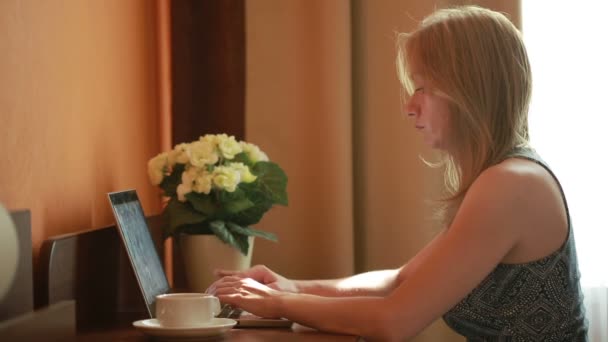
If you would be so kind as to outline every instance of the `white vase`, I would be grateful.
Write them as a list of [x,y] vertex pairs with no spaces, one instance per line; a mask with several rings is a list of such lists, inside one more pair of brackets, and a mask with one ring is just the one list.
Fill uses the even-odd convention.
[[214,235],[202,235],[180,234],[179,243],[184,264],[184,270],[188,286],[188,290],[192,292],[203,292],[217,279],[214,273],[215,269],[236,270],[243,270],[251,267],[251,259],[254,241],[253,237],[249,237],[249,250],[247,256],[243,255],[240,251],[233,247],[222,242],[219,238]]

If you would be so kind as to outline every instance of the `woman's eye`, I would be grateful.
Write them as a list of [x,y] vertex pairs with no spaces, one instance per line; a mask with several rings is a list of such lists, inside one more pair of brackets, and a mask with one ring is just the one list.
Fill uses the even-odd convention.
[[423,93],[424,89],[423,87],[418,87],[420,88],[416,88],[414,92],[418,92],[422,91]]

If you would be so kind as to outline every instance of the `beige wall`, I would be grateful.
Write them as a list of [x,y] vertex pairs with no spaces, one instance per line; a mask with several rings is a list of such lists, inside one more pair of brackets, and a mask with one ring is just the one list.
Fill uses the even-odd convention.
[[146,0],[111,0],[97,1],[63,0],[44,1],[2,0],[0,6],[0,152],[3,166],[0,175],[0,201],[10,209],[27,208],[32,211],[33,241],[35,255],[43,239],[49,236],[111,224],[113,219],[106,197],[107,192],[129,188],[137,188],[147,214],[158,213],[159,205],[155,189],[147,183],[146,160],[160,150],[158,116],[155,2]]

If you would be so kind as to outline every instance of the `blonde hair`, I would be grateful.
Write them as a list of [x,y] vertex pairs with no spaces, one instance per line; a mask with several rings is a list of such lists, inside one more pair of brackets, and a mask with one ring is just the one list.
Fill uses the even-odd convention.
[[451,136],[455,149],[444,153],[440,162],[436,166],[445,166],[444,178],[447,196],[440,200],[439,216],[449,225],[470,185],[485,169],[503,160],[514,148],[529,146],[528,123],[527,115],[531,95],[532,79],[528,57],[520,32],[503,14],[475,6],[465,6],[438,10],[423,20],[418,28],[411,33],[400,33],[397,37],[397,72],[405,91],[404,95],[406,100],[413,92],[410,70],[414,67],[431,85],[432,89],[449,99],[452,105]]

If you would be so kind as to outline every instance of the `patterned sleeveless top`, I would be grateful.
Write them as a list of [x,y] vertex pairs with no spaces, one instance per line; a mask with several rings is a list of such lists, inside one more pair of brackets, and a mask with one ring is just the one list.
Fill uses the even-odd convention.
[[444,321],[458,333],[466,337],[469,342],[486,341],[540,341],[547,342],[560,341],[569,342],[588,341],[587,335],[588,325],[585,316],[574,238],[567,204],[561,185],[546,163],[531,149],[517,149],[507,157],[524,158],[535,162],[545,168],[558,183],[567,214],[569,232],[566,241],[558,250],[547,256],[535,261],[521,264],[500,264],[470,293],[443,316]]

